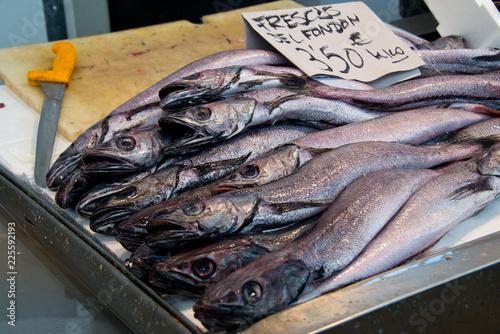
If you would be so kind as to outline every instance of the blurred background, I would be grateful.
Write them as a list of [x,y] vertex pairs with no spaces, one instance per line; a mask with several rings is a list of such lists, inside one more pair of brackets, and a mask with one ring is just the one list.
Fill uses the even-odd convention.
[[[0,0],[0,8],[3,16],[0,22],[0,48],[4,48],[93,35],[185,19],[195,23],[201,23],[201,16],[246,7],[272,1],[260,0],[186,0],[181,1],[173,0],[67,0]],[[428,9],[422,0],[365,0],[364,2],[385,22],[397,22],[407,17],[428,13]],[[309,6],[347,2],[341,0],[296,0],[300,5]],[[417,19],[410,26],[421,26],[429,20]],[[421,31],[414,32],[421,35],[432,28],[425,28]]]

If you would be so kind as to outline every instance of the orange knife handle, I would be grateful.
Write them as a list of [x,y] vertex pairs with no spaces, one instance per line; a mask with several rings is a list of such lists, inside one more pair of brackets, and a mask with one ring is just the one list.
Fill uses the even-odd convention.
[[29,71],[27,76],[28,82],[32,85],[39,85],[36,81],[63,83],[68,84],[76,62],[76,49],[71,43],[62,41],[64,42],[59,42],[53,45],[52,50],[55,55],[52,66],[52,70],[46,71]]

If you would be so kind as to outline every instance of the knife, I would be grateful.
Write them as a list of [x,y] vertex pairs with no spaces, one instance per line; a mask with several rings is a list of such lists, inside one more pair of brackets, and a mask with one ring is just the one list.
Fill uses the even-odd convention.
[[46,71],[29,71],[27,77],[29,84],[41,86],[44,92],[44,101],[41,112],[37,135],[34,174],[35,183],[41,187],[46,188],[46,174],[50,166],[51,158],[57,130],[61,106],[65,89],[68,84],[76,62],[76,49],[70,42],[58,42],[52,46],[52,51],[55,55],[52,66],[52,70]]

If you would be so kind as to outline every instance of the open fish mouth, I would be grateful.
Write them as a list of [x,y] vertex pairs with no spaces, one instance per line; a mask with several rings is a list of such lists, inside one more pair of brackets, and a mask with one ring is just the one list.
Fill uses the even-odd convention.
[[149,283],[164,290],[170,291],[174,293],[181,293],[186,295],[197,296],[201,296],[205,289],[203,286],[196,285],[189,282],[189,275],[181,275],[181,278],[177,278],[165,273],[155,265],[150,269],[149,274]]
[[[162,221],[160,225],[162,227],[150,234],[146,238],[145,243],[148,247],[155,248],[181,248],[190,246],[199,242],[203,242],[199,232],[194,230],[190,230],[185,227],[174,222],[168,222]],[[152,228],[149,224],[147,228]]]
[[81,169],[84,173],[91,174],[118,174],[134,172],[138,171],[140,168],[132,163],[124,159],[114,155],[108,154],[98,151],[88,151],[83,154],[82,158],[83,162]]
[[47,174],[46,179],[47,187],[51,190],[55,191],[62,182],[69,176],[77,171],[82,165],[82,154],[77,154],[71,155],[67,154],[63,156],[64,152],[54,163]]
[[255,186],[255,184],[247,183],[237,183],[237,184],[228,182],[230,183],[220,182],[222,183],[217,184],[212,191],[212,195],[215,195],[227,192],[234,190],[247,188],[251,188]]
[[122,231],[120,231],[115,237],[116,241],[120,243],[125,249],[131,252],[133,252],[142,245],[143,245],[147,237],[147,234],[137,232],[133,233],[133,232],[126,233]]
[[90,217],[90,222],[89,226],[92,231],[104,234],[115,235],[117,234],[116,227],[122,222],[126,220],[130,215],[138,211],[132,207],[108,207],[95,211]]
[[172,143],[169,145],[163,148],[163,154],[168,155],[181,154],[189,152],[194,148],[196,148],[212,141],[214,137],[203,129],[193,124],[189,123],[174,115],[168,115],[170,116],[159,119],[159,124],[161,128],[169,132],[172,138]]
[[237,306],[223,307],[220,306],[214,307],[197,303],[193,305],[194,317],[201,321],[205,327],[211,331],[216,332],[229,331],[237,329],[244,325],[249,323],[248,313],[240,311]]

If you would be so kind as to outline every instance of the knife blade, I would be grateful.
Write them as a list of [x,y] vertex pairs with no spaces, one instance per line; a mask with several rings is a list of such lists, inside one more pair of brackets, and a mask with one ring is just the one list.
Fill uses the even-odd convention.
[[35,183],[41,187],[46,188],[46,174],[50,166],[51,158],[59,121],[59,117],[65,89],[68,84],[76,62],[76,49],[70,42],[59,42],[53,45],[52,50],[55,55],[52,66],[52,70],[46,71],[29,71],[27,76],[29,84],[41,86],[44,92],[44,102],[41,111],[37,134],[34,174]]

